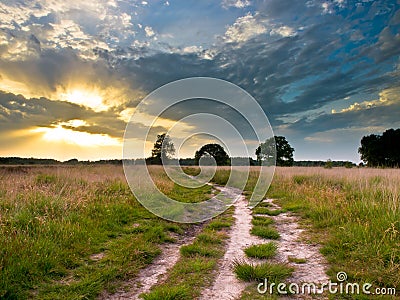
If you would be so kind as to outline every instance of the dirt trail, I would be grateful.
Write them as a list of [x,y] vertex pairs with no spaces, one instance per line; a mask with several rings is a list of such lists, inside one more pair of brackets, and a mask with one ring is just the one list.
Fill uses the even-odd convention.
[[[224,299],[238,299],[248,284],[236,278],[231,265],[236,259],[256,264],[264,260],[252,259],[245,256],[244,249],[250,245],[265,243],[269,241],[250,234],[252,215],[251,209],[247,207],[247,202],[239,189],[227,187],[216,187],[230,197],[239,199],[234,203],[235,210],[234,214],[235,222],[229,233],[230,237],[227,243],[225,255],[220,262],[214,283],[203,291],[199,299],[203,300]],[[281,236],[279,240],[275,241],[278,245],[278,254],[274,261],[286,263],[296,268],[291,277],[287,279],[287,283],[320,283],[327,282],[328,278],[325,272],[327,263],[319,251],[319,245],[307,244],[301,240],[301,235],[304,231],[298,224],[299,218],[288,212],[271,217],[275,221],[274,225]],[[151,287],[165,280],[168,270],[173,267],[179,258],[179,248],[183,245],[191,243],[194,239],[197,233],[201,230],[201,226],[194,226],[195,229],[185,234],[177,243],[161,245],[162,253],[150,265],[139,272],[138,276],[128,282],[118,291],[112,295],[103,293],[99,299],[109,299],[113,300],[124,299],[140,299],[139,294],[149,292]],[[264,201],[270,203],[272,210],[281,208],[270,199]],[[290,258],[305,259],[304,263],[290,262]],[[303,299],[305,295],[291,296],[283,299],[299,298]]]
[[[277,229],[281,236],[278,241],[278,251],[277,260],[281,262],[288,263],[296,269],[287,281],[291,283],[326,283],[329,279],[326,274],[327,262],[320,252],[320,245],[316,244],[310,244],[302,241],[301,236],[305,230],[298,225],[299,218],[288,212],[287,212],[271,217],[275,222],[274,226]],[[272,204],[272,209],[281,209],[281,207],[276,204],[270,199],[264,201]],[[290,258],[305,259],[305,262],[299,263],[290,262]]]
[[[250,234],[251,227],[252,213],[247,204],[243,196],[234,204],[235,208],[234,216],[236,220],[230,231],[230,238],[227,245],[227,250],[220,264],[216,278],[212,286],[204,290],[200,298],[201,300],[218,299],[238,299],[248,284],[237,279],[232,268],[232,262],[237,259],[256,264],[260,263],[266,260],[252,259],[245,256],[243,249],[251,245],[265,243],[271,240],[259,238]],[[320,283],[327,282],[328,278],[325,272],[326,268],[326,263],[319,251],[319,245],[308,244],[300,240],[301,235],[304,231],[298,224],[299,219],[290,213],[281,213],[280,215],[271,217],[276,221],[274,225],[279,232],[281,236],[279,240],[275,241],[278,245],[278,254],[274,261],[286,263],[296,268],[287,282],[292,283],[297,283],[301,286],[302,282],[313,283]],[[303,299],[308,298],[307,295],[297,295],[299,296],[283,297],[281,299]],[[299,263],[289,262],[290,257],[294,258],[305,259],[304,263]],[[272,204],[271,210],[282,208],[274,204],[271,199],[263,200]],[[229,188],[230,192],[236,195],[242,191]]]
[[193,241],[195,237],[201,230],[202,226],[198,225],[192,225],[193,227],[185,233],[183,237],[180,237],[176,243],[164,244],[160,246],[162,252],[152,263],[139,272],[138,276],[127,282],[114,294],[103,293],[98,299],[104,300],[140,299],[139,295],[150,291],[153,286],[164,281],[168,271],[172,267],[173,267],[178,260],[180,255],[180,247],[184,245],[189,244]]
[[[226,253],[219,264],[218,273],[212,286],[204,290],[200,298],[201,300],[220,299],[235,299],[240,296],[240,295],[247,285],[248,284],[237,279],[232,269],[232,262],[236,259],[250,261],[246,258],[243,250],[250,245],[255,244],[260,244],[264,242],[263,240],[250,234],[252,216],[250,210],[247,205],[247,202],[242,195],[234,204],[235,208],[234,217],[236,220],[230,231],[230,238],[227,243]],[[232,197],[236,197],[241,194],[241,190],[232,188],[219,188],[224,190],[225,192],[230,193]]]

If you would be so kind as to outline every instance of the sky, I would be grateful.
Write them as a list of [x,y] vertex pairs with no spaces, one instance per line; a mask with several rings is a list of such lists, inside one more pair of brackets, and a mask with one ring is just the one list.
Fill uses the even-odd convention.
[[[139,103],[152,91],[175,80],[198,76],[219,78],[234,83],[249,93],[259,104],[267,116],[275,135],[283,135],[295,149],[295,160],[342,160],[361,161],[357,151],[362,136],[400,127],[400,1],[292,0],[204,0],[200,1],[70,0],[66,1],[48,0],[13,1],[0,1],[0,156],[11,156],[89,160],[121,158],[124,132],[127,124]],[[183,116],[182,110],[190,114],[192,109],[197,112],[211,105],[197,105],[193,101],[162,115],[149,137],[146,151],[150,151],[156,135],[168,130]],[[208,141],[206,135],[191,137],[180,157],[193,157],[195,148]],[[173,138],[182,139],[194,130],[201,131],[210,121],[190,123],[189,119]],[[139,141],[143,139],[142,120],[131,120],[139,130],[129,138]],[[163,106],[163,98],[154,105]],[[232,155],[241,155],[231,148]]]

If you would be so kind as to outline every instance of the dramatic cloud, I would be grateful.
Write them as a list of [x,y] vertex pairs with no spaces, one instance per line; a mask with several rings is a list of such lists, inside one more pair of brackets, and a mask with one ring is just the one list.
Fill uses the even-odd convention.
[[[70,134],[97,145],[104,144],[104,157],[119,157],[121,141],[126,123],[138,103],[147,93],[171,81],[193,76],[209,76],[229,80],[252,94],[268,115],[276,133],[286,135],[296,148],[296,158],[310,159],[323,157],[315,152],[315,144],[323,148],[325,158],[350,158],[357,161],[357,144],[363,134],[382,131],[388,127],[398,126],[399,104],[400,5],[394,1],[295,1],[287,0],[253,1],[242,0],[202,1],[60,1],[47,0],[43,1],[11,1],[0,3],[0,91],[0,135],[3,147],[0,155],[22,154],[23,140],[31,146],[52,130],[66,136]],[[168,123],[193,110],[193,103],[168,112],[164,121],[152,134],[166,130]],[[72,147],[77,156],[90,157],[89,151]],[[144,130],[138,122],[138,132],[133,138],[137,138]],[[40,156],[46,156],[46,151],[36,146]],[[47,139],[47,147],[54,143]],[[68,141],[57,141],[59,146]]]

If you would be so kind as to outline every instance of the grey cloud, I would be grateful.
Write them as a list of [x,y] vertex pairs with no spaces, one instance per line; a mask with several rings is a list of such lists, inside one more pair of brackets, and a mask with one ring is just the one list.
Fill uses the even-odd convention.
[[400,122],[398,117],[400,113],[400,102],[392,105],[373,107],[368,109],[332,114],[322,114],[317,118],[310,120],[305,117],[289,125],[288,129],[292,129],[301,134],[301,135],[327,131],[344,128],[358,127],[362,126],[369,127],[373,126],[377,127],[382,126],[386,127],[399,126]]
[[[273,0],[252,2],[259,12],[258,18],[293,27],[298,31],[296,36],[281,38],[272,38],[268,35],[259,35],[239,45],[215,44],[216,55],[211,59],[204,59],[201,53],[184,54],[156,51],[148,46],[116,48],[112,50],[94,49],[97,61],[83,61],[72,49],[56,50],[41,50],[41,57],[19,62],[0,61],[1,72],[22,82],[28,82],[39,89],[44,86],[48,90],[52,90],[74,78],[80,78],[104,84],[122,82],[134,90],[149,92],[171,81],[193,76],[209,76],[228,80],[242,87],[255,97],[269,115],[274,125],[285,125],[279,118],[289,113],[300,113],[321,107],[333,101],[362,92],[372,93],[397,84],[400,74],[392,73],[394,60],[398,59],[400,46],[396,31],[399,15],[393,7],[365,3],[362,9],[348,2],[349,11],[342,14],[339,7],[333,7],[336,13],[323,15],[319,0],[307,5],[306,1]],[[389,124],[395,117],[398,107],[380,107],[365,111],[331,115],[321,115],[312,120],[305,118],[288,125],[292,130],[305,133],[349,126],[357,126],[371,122],[376,125]],[[123,130],[122,122],[113,120],[122,108],[136,106],[140,98],[134,95],[114,111],[94,113],[76,106],[72,108],[63,103],[63,108],[73,116],[81,114],[81,118],[95,124],[104,124],[104,131],[118,137]],[[189,111],[192,107],[181,107],[181,111],[177,110],[166,115],[172,119]],[[102,126],[94,125],[90,128],[83,127],[75,130],[99,132]],[[364,34],[362,40],[352,38],[356,27]],[[296,94],[287,96],[290,87],[294,87]],[[53,103],[44,106],[48,110],[60,110],[52,107]],[[39,44],[33,38],[31,48]],[[52,124],[46,118],[43,123]],[[283,97],[288,97],[290,101],[284,101]],[[374,118],[372,113],[376,113],[378,117]],[[386,17],[386,22],[379,19]],[[162,49],[169,49],[167,44]]]
[[90,125],[78,128],[69,128],[78,131],[84,131],[90,133],[99,133],[108,134],[113,137],[122,138],[126,123],[119,119],[117,114],[110,112],[96,112],[81,106],[67,102],[61,101],[54,101],[43,98],[39,98],[27,99],[20,95],[17,96],[9,93],[0,92],[0,131],[9,132],[20,129],[26,129],[38,126],[41,127],[53,127],[59,123],[71,120],[80,119],[85,121]]

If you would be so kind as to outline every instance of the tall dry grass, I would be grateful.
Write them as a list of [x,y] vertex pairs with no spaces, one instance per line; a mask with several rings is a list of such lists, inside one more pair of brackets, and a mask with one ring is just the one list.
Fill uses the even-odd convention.
[[296,167],[292,168],[277,168],[273,183],[268,196],[278,199],[285,208],[298,212],[312,223],[316,229],[317,235],[324,246],[322,250],[329,260],[331,264],[330,274],[334,277],[337,271],[347,271],[350,280],[369,282],[382,286],[399,288],[400,281],[400,169],[384,169],[356,168],[352,169],[340,168],[327,169],[321,168]]
[[[102,165],[104,166],[88,166],[0,167],[0,299],[24,299],[33,297],[37,299],[72,299],[93,298],[105,288],[111,288],[116,280],[131,277],[142,267],[150,262],[159,252],[157,244],[171,240],[168,231],[183,231],[178,225],[159,219],[142,207],[132,194],[126,182],[121,166]],[[99,259],[91,259],[92,254],[98,254]]]

